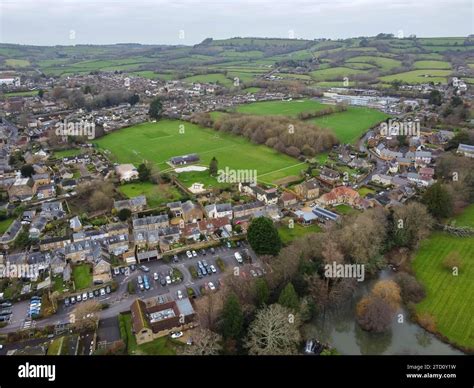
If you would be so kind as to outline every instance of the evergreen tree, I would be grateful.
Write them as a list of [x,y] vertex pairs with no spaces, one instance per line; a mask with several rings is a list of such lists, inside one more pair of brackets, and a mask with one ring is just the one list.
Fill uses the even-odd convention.
[[227,298],[224,304],[221,316],[221,323],[220,327],[222,335],[226,339],[238,339],[241,334],[243,330],[244,316],[241,308],[240,303],[237,297],[233,292]]
[[264,217],[259,217],[253,219],[248,229],[247,237],[250,244],[254,251],[258,254],[268,254],[274,256],[278,254],[282,246],[282,242],[278,233],[278,232],[271,219]]
[[300,305],[298,296],[291,282],[289,282],[281,292],[278,301],[279,304],[290,309],[294,311],[298,311]]

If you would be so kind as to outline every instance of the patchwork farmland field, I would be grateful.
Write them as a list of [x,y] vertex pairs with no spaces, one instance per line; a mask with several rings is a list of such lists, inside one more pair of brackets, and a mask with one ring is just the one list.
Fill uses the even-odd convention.
[[[474,349],[474,326],[472,320],[474,316],[474,267],[474,237],[464,238],[456,237],[440,232],[432,233],[430,238],[422,242],[413,262],[413,268],[416,276],[426,288],[427,297],[417,305],[417,313],[429,313],[434,317],[437,330],[451,341],[466,348]],[[462,264],[458,276],[453,276],[451,270],[444,268],[443,261],[450,252],[458,252]]]
[[259,102],[237,106],[237,112],[255,115],[281,115],[293,117],[297,117],[298,113],[309,111],[308,112],[322,110],[328,106],[317,101],[308,99],[302,99],[304,100],[282,101],[271,101]]
[[391,82],[397,80],[408,83],[412,84],[433,82],[438,83],[447,83],[447,76],[451,75],[451,70],[429,69],[425,70],[416,70],[380,77],[381,81],[386,82]]
[[[115,160],[121,163],[133,163],[137,166],[144,160],[152,161],[163,171],[170,168],[167,162],[171,157],[193,153],[199,154],[202,165],[207,166],[214,155],[219,163],[219,168],[246,169],[256,170],[260,181],[269,183],[281,178],[298,175],[303,163],[265,146],[252,144],[247,139],[226,133],[222,133],[185,122],[181,121],[163,120],[156,123],[146,123],[123,129],[110,134],[97,140],[96,143],[99,147],[110,151]],[[180,125],[184,126],[184,134],[180,134]]]

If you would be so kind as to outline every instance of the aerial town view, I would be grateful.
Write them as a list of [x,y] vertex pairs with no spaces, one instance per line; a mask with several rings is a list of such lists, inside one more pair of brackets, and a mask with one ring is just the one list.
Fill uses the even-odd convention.
[[305,369],[358,359],[398,362],[394,370],[401,383],[461,384],[461,366],[474,355],[474,8],[471,0],[443,1],[323,1],[211,0],[207,1],[117,0],[0,0],[0,382],[10,368],[14,380],[32,385],[84,379],[97,360],[115,374],[133,367],[180,363],[184,371],[199,356],[210,361],[196,369],[195,380],[213,374],[213,360],[220,359],[217,370],[249,360],[300,360]]

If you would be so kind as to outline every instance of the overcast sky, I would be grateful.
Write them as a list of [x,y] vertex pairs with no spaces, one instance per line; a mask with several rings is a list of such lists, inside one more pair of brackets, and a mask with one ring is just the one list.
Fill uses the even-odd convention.
[[131,42],[149,44],[195,44],[208,37],[216,39],[240,36],[277,37],[287,38],[291,35],[297,38],[341,38],[372,35],[382,32],[398,34],[424,36],[466,36],[473,33],[474,15],[474,0],[256,0],[80,0],[0,0],[0,42],[41,45],[96,44],[125,43]]

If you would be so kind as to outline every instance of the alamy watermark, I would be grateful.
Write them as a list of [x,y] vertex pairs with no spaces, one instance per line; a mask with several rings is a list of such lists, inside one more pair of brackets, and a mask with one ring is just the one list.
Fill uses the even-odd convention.
[[249,183],[255,185],[257,184],[257,170],[253,170],[245,169],[240,170],[230,169],[229,167],[225,167],[225,169],[218,170],[218,175],[217,179],[219,183]]
[[91,140],[95,138],[95,123],[84,120],[79,121],[75,122],[64,120],[64,122],[58,122],[56,125],[56,135],[62,137],[66,137],[70,136],[75,137],[86,137]]
[[324,268],[326,273],[324,273],[326,278],[355,278],[359,282],[363,282],[365,279],[365,264],[337,264],[335,261],[331,264],[326,264]]
[[0,264],[0,278],[26,278],[33,279],[39,277],[39,270],[36,265],[22,264],[14,264],[7,261],[6,264]]
[[420,137],[420,121],[415,121],[409,120],[401,121],[389,119],[388,122],[384,122],[380,124],[380,135],[385,137],[394,136],[398,136],[400,135],[407,136]]

